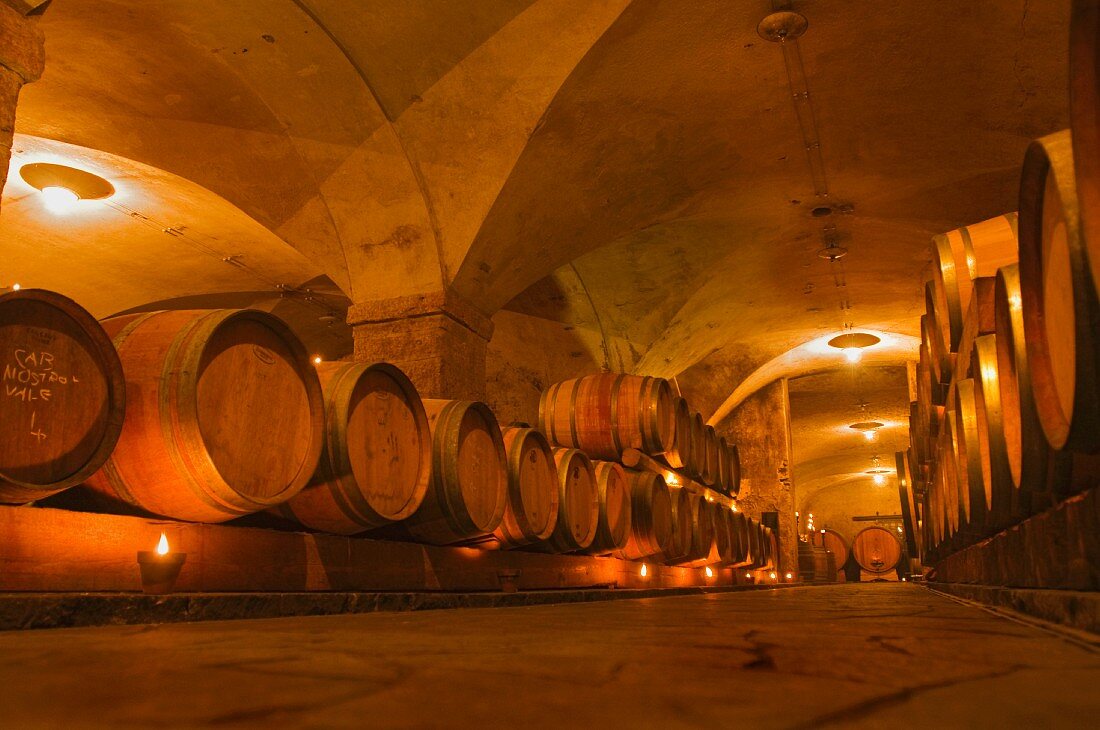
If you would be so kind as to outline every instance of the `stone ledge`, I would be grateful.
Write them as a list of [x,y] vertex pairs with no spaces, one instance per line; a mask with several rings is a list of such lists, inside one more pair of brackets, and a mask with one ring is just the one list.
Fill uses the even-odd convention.
[[512,593],[378,592],[224,593],[183,593],[160,596],[118,593],[0,593],[0,630],[12,630],[211,621],[353,614],[387,611],[416,611],[467,608],[494,608],[695,595],[744,591],[815,587],[798,584],[772,584],[717,587],[695,587],[656,589],[606,589],[555,591],[523,591]]
[[1100,593],[1096,592],[1049,589],[1013,588],[952,583],[928,582],[927,586],[933,590],[986,605],[1005,608],[1050,622],[1100,635]]

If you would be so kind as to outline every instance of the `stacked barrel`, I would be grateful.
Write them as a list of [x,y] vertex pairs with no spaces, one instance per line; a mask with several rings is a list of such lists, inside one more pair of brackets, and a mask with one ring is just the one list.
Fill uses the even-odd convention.
[[585,454],[609,472],[621,473],[628,487],[631,519],[626,543],[611,552],[620,558],[693,566],[716,565],[757,569],[774,566],[777,552],[774,532],[736,511],[733,498],[740,490],[740,462],[736,447],[729,444],[690,407],[685,399],[673,395],[669,383],[662,378],[616,373],[602,373],[559,382],[545,390],[540,401],[539,426],[550,442],[562,450]]
[[1023,161],[1018,214],[1007,214],[933,238],[933,278],[926,286],[926,310],[921,322],[922,339],[916,371],[917,399],[910,408],[910,448],[896,457],[906,538],[928,564],[1003,530],[1077,492],[1097,485],[1100,471],[1100,325],[1097,286],[1100,281],[1100,228],[1091,229],[1083,222],[1100,216],[1099,202],[1078,194],[1098,187],[1100,177],[1081,178],[1095,161],[1081,167],[1075,127],[1031,142]]

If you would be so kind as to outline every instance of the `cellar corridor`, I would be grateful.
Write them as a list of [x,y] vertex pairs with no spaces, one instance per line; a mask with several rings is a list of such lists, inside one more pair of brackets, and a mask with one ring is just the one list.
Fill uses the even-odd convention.
[[1094,694],[1100,678],[1096,636],[1061,634],[1006,618],[908,583],[868,583],[565,605],[0,633],[0,701],[9,727],[144,726],[435,727],[443,720],[454,727],[729,727],[793,728],[846,727],[1085,727],[1094,721]]

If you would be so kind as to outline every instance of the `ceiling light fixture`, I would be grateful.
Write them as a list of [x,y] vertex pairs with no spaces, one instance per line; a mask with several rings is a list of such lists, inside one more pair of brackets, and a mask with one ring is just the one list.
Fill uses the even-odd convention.
[[872,442],[876,440],[877,436],[877,430],[885,425],[881,422],[875,421],[862,421],[848,425],[850,428],[861,432],[867,441]]
[[50,212],[56,215],[65,215],[77,209],[80,201],[106,199],[115,193],[115,187],[103,178],[89,172],[65,165],[41,162],[24,165],[20,169],[20,175],[25,182],[41,192],[44,207]]
[[858,363],[862,358],[864,348],[870,347],[877,344],[881,341],[879,337],[866,333],[846,333],[832,338],[827,342],[830,346],[841,350],[848,362],[854,364]]

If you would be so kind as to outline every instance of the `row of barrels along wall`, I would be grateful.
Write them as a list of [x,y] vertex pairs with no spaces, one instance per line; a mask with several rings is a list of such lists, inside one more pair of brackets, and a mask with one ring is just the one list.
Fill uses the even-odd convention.
[[661,378],[614,373],[602,373],[555,383],[542,393],[539,410],[539,426],[553,443],[583,450],[595,458],[619,462],[628,448],[658,458],[677,475],[735,498],[740,490],[741,474],[739,453],[735,444],[731,444],[690,407],[686,399],[674,395],[668,382]]
[[27,503],[84,482],[93,496],[149,513],[190,521],[219,522],[264,509],[313,529],[340,534],[366,533],[438,544],[471,543],[554,552],[614,553],[681,563],[765,566],[774,561],[773,541],[762,527],[682,489],[669,488],[659,476],[625,470],[619,464],[590,460],[582,450],[552,447],[538,429],[500,428],[484,403],[422,399],[399,369],[387,364],[327,363],[314,367],[292,332],[273,315],[246,310],[172,311],[113,318],[101,324],[68,299],[49,292],[25,290],[0,297],[0,350],[6,358],[0,416],[12,432],[0,445],[0,501]]
[[910,448],[896,459],[909,546],[928,564],[1005,529],[1079,491],[1096,486],[1100,467],[1100,310],[1097,293],[1100,241],[1081,224],[1085,214],[1075,174],[1074,132],[1067,130],[1034,141],[1029,147],[1022,168],[1018,216],[1012,213],[937,237],[933,241],[933,279],[926,286],[926,310],[921,323],[922,340],[917,368],[917,396],[910,413]]
[[865,528],[854,536],[850,549],[842,535],[833,530],[823,529],[818,533],[811,533],[806,540],[800,540],[798,547],[799,570],[801,582],[814,583],[845,581],[845,568],[850,558],[853,569],[858,570],[862,581],[887,580],[897,567],[903,556],[903,547],[896,536],[887,529],[878,525]]

